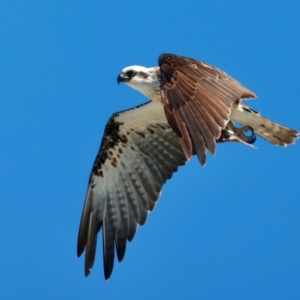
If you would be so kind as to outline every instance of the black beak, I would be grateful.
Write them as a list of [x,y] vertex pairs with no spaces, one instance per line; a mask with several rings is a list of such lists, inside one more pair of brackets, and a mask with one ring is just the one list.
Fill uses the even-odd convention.
[[120,82],[125,82],[129,81],[129,78],[125,75],[121,73],[117,78],[118,85]]

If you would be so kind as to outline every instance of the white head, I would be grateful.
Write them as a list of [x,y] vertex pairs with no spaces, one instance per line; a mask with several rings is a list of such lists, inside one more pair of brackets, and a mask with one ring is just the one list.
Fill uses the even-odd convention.
[[154,97],[160,96],[160,74],[159,67],[146,68],[141,66],[130,66],[123,69],[121,73],[117,79],[118,83],[123,82],[132,88],[138,90],[149,98],[153,100],[153,96]]

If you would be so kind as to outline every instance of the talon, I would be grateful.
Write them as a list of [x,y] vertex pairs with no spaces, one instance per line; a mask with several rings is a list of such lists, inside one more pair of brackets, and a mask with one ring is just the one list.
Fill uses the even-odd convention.
[[[236,136],[243,140],[245,142],[249,144],[253,144],[256,140],[256,135],[252,127],[248,126],[244,126],[240,128],[235,128],[234,132]],[[251,131],[251,135],[246,135],[245,132],[249,132],[247,131]]]
[[[242,127],[238,129],[237,129],[243,136],[243,140],[249,144],[253,144],[256,140],[256,135],[252,127],[248,126],[244,126]],[[247,131],[251,131],[251,135],[248,135],[250,136],[244,134],[244,132],[249,132]]]
[[[244,126],[240,128],[235,127],[233,123],[233,122],[230,121],[225,128],[221,130],[221,134],[219,138],[215,141],[218,143],[231,142],[235,142],[244,144],[249,146],[253,148],[255,148],[255,147],[251,145],[256,141],[256,136],[254,131],[252,127],[248,126]],[[249,136],[245,135],[244,131],[245,132],[249,132],[247,131],[251,131],[251,135]]]
[[248,139],[247,143],[252,144],[256,141],[256,135],[252,127],[248,126],[251,132],[251,136],[248,137],[247,135]]

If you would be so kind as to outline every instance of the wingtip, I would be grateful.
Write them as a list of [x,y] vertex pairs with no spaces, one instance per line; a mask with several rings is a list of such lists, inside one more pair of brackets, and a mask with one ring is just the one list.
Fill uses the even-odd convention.
[[77,257],[79,258],[83,253],[85,249],[85,245],[83,248],[80,244],[79,242],[77,245]]
[[89,269],[85,269],[85,277],[88,277],[90,273],[91,273]]
[[113,269],[114,268],[104,268],[104,277],[107,282],[110,278],[113,270]]
[[200,163],[202,167],[205,167],[206,163],[206,157],[203,159],[198,157]]

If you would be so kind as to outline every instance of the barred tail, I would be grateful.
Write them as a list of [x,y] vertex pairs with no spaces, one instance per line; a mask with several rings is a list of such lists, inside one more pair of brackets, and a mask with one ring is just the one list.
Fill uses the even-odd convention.
[[281,125],[263,117],[257,112],[243,105],[239,104],[239,105],[232,108],[232,112],[230,118],[232,121],[240,123],[245,126],[249,126],[253,129],[255,133],[273,144],[277,145],[284,146],[295,143],[295,139],[298,139],[299,132],[295,130]]

